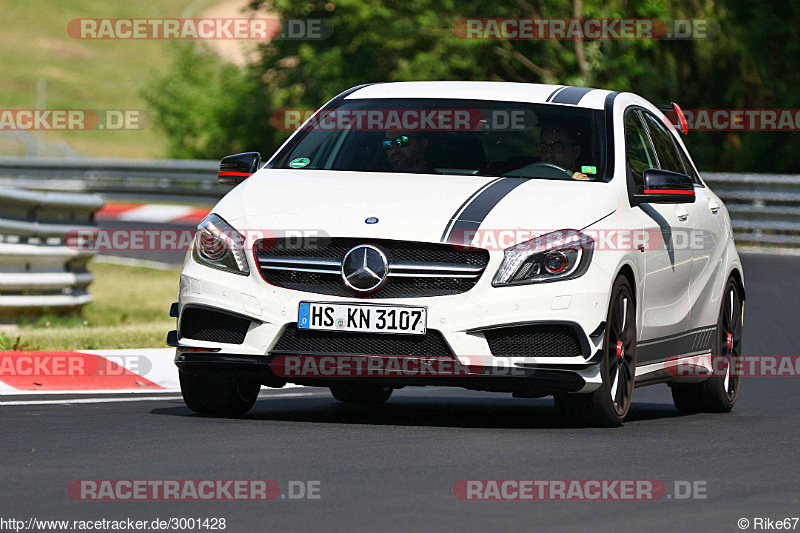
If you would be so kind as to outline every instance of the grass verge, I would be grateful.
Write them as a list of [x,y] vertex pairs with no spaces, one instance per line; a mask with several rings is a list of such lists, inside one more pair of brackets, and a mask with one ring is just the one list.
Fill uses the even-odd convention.
[[[85,18],[177,18],[193,0],[138,0],[134,2],[99,0],[20,0],[3,3],[3,16],[0,20],[0,96],[4,108],[33,109],[37,104],[37,82],[46,81],[46,101],[44,107],[51,109],[136,110],[148,112],[139,91],[150,76],[157,72],[163,73],[170,63],[170,41],[150,39],[75,39],[67,31],[70,20]],[[33,137],[41,137],[53,144],[64,141],[83,155],[127,158],[164,157],[165,136],[151,125],[143,129],[109,130],[58,130],[34,132]],[[0,145],[0,155],[23,155],[25,148],[22,142],[9,142]]]
[[179,270],[161,270],[113,264],[92,263],[90,270],[95,274],[96,280],[90,287],[94,300],[77,315],[61,316],[54,314],[46,314],[36,317],[22,317],[18,326],[10,327],[0,332],[0,350],[63,350],[149,348],[165,347],[165,340],[168,331],[175,328],[175,319],[169,317],[169,305],[177,299],[179,280]]

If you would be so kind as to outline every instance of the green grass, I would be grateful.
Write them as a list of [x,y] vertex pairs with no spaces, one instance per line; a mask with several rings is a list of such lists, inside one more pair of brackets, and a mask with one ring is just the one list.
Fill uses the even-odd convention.
[[175,319],[169,317],[169,305],[177,300],[179,277],[179,269],[167,271],[113,264],[93,263],[90,268],[97,278],[90,288],[94,299],[79,315],[61,316],[54,314],[47,314],[36,317],[22,317],[19,326],[6,329],[0,335],[0,350],[22,349],[29,350],[67,350],[165,347],[165,340],[168,331],[175,328]]
[[0,334],[0,351],[13,349],[45,351],[56,350],[80,350],[142,348],[166,348],[165,340],[168,331],[175,328],[175,324],[174,321],[131,325],[71,328],[67,327],[54,327],[46,329],[23,329]]
[[[138,0],[134,3],[103,0],[18,0],[4,3],[0,30],[0,101],[5,109],[36,107],[36,86],[39,79],[47,80],[46,109],[145,109],[138,92],[154,71],[164,72],[170,63],[170,40],[76,40],[67,35],[67,24],[74,18],[147,18],[178,17],[191,0]],[[62,140],[84,155],[129,158],[164,157],[164,137],[152,127],[137,131],[76,131],[44,132],[45,139],[52,143]],[[21,155],[20,146],[5,142],[0,155]]]

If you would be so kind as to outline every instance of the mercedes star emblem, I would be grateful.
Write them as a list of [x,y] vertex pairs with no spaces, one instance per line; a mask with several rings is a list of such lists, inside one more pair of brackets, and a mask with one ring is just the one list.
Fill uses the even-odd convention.
[[385,254],[377,247],[370,245],[358,245],[347,252],[342,262],[341,275],[346,285],[356,291],[361,292],[373,292],[382,286],[386,280],[388,273],[388,261]]

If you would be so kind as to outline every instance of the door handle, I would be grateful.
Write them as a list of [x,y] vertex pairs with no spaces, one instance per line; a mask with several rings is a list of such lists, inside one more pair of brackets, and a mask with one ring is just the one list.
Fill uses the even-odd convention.
[[688,220],[689,215],[687,210],[681,206],[677,206],[676,205],[675,210],[677,217],[680,222],[684,222]]
[[710,199],[708,204],[709,208],[713,214],[718,214],[720,207],[720,206],[716,201],[712,199],[711,201]]

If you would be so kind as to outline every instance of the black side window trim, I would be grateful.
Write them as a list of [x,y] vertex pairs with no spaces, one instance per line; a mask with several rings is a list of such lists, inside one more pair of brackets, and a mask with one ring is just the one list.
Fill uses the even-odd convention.
[[628,188],[629,200],[637,190],[637,187],[632,174],[630,166],[627,159],[627,133],[626,128],[627,118],[629,113],[635,113],[640,123],[644,129],[645,134],[647,138],[646,141],[648,145],[645,149],[649,149],[660,168],[660,164],[658,160],[658,155],[655,149],[645,120],[641,113],[644,109],[639,106],[633,105],[624,110],[622,123],[623,129],[623,139],[625,139],[625,157],[626,179]]
[[[676,140],[668,128],[664,128],[664,131],[670,139],[673,146],[679,155],[679,159],[684,170],[684,174],[691,177],[696,187],[705,187],[699,177],[699,175],[693,167],[686,168],[687,164],[692,165],[691,160],[681,146]],[[659,122],[658,117],[644,108],[638,108],[641,115],[648,115],[657,125]],[[651,144],[654,148],[655,144],[653,143],[650,131],[650,125],[645,116],[641,116],[642,120],[648,133]],[[657,151],[654,149],[655,155],[659,162],[659,168],[661,164]]]

